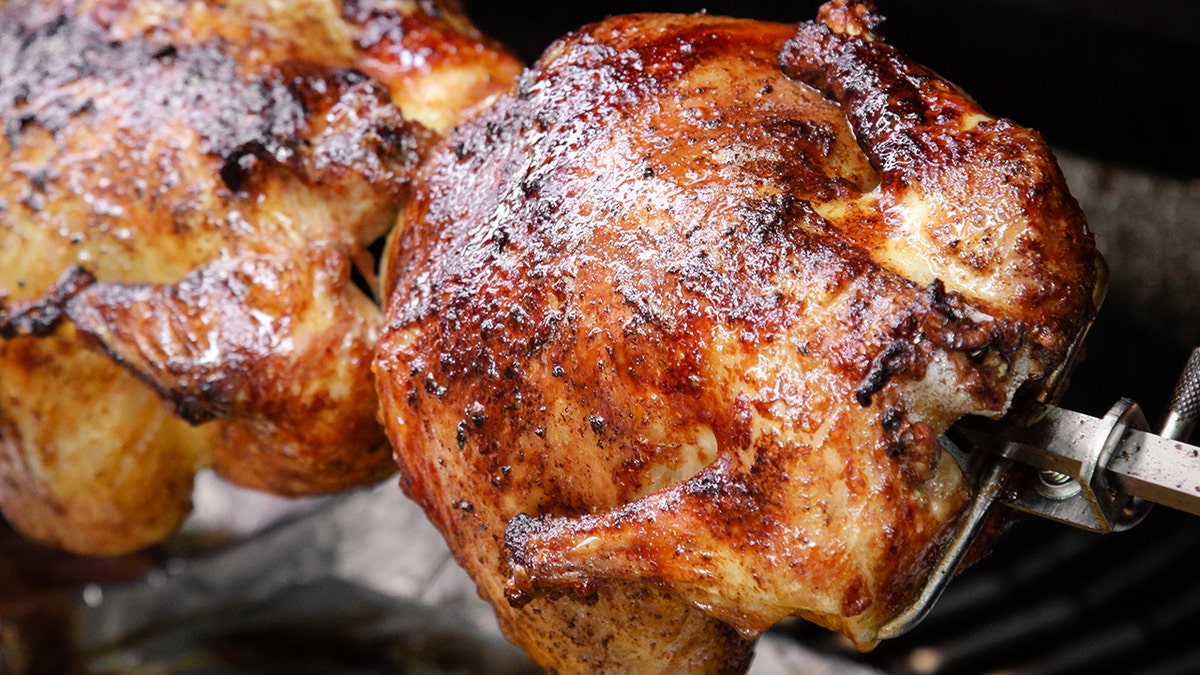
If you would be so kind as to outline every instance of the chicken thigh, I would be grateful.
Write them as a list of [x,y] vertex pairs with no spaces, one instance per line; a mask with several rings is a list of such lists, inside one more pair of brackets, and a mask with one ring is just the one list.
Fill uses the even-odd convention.
[[514,58],[477,35],[452,2],[295,0],[288,2],[135,2],[28,0],[0,6],[0,232],[0,510],[19,531],[37,540],[80,553],[120,553],[167,537],[188,512],[193,474],[207,465],[239,483],[288,495],[324,492],[375,481],[395,470],[381,426],[370,365],[382,313],[352,274],[357,265],[365,281],[375,276],[367,246],[388,231],[406,198],[409,181],[429,143],[475,105],[509,84],[521,67]]
[[385,424],[396,451],[404,490],[422,505],[497,612],[507,635],[552,672],[737,672],[746,666],[753,639],[785,616],[802,615],[871,648],[881,626],[910,603],[955,526],[971,488],[938,437],[963,414],[1002,415],[1017,401],[1040,396],[1095,311],[1098,261],[1091,236],[1050,152],[1037,133],[989,115],[963,93],[878,39],[875,15],[864,5],[833,1],[800,27],[705,16],[634,15],[590,25],[556,42],[510,93],[453,132],[424,166],[390,248],[386,319],[375,364]]

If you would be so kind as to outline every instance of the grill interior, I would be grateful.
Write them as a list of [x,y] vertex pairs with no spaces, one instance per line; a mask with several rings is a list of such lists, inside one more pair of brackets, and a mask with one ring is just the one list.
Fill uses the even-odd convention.
[[[1200,58],[1200,7],[1184,0],[1163,0],[1151,15],[1119,0],[1036,2],[1032,0],[982,0],[971,4],[943,0],[880,1],[888,39],[967,89],[990,110],[1040,130],[1052,145],[1063,150],[1062,163],[1074,192],[1086,211],[1112,272],[1110,296],[1088,342],[1089,351],[1064,404],[1098,416],[1122,395],[1140,401],[1151,418],[1164,407],[1179,368],[1200,337],[1200,174],[1192,155],[1200,149],[1200,125],[1190,124],[1186,105]],[[1031,518],[1020,519],[997,542],[991,555],[955,579],[927,620],[908,635],[886,642],[869,654],[858,654],[837,636],[797,620],[777,627],[774,634],[810,649],[827,672],[845,672],[849,664],[887,673],[1068,673],[1102,669],[1134,673],[1200,673],[1200,650],[1190,631],[1200,620],[1200,581],[1191,571],[1200,549],[1200,520],[1161,508],[1131,532],[1099,536]],[[460,626],[419,606],[334,582],[313,584],[281,597],[254,600],[227,612],[136,636],[134,643],[79,660],[61,650],[64,625],[60,611],[37,603],[90,581],[126,577],[163,564],[170,552],[153,552],[101,564],[47,553],[15,539],[0,527],[0,673],[93,670],[116,672],[163,665],[171,672],[322,672],[521,673],[534,671],[494,635],[464,634]],[[782,21],[808,18],[817,6],[792,2],[663,2],[627,0],[569,6],[546,2],[505,3],[464,0],[463,4],[483,29],[531,60],[558,35],[604,15],[633,11],[708,11]],[[18,660],[4,649],[20,640],[36,648]]]
[[859,654],[839,637],[807,624],[791,623],[779,630],[818,652],[900,675],[930,675],[936,673],[1037,673],[1042,675],[1088,672],[1179,674],[1200,672],[1200,647],[1192,637],[1200,616],[1200,586],[1192,572],[1200,547],[1200,530],[1192,516],[1159,508],[1134,531],[1104,537],[1030,518],[1021,521],[999,539],[992,555],[954,580],[926,620],[907,635],[885,642],[870,654]]

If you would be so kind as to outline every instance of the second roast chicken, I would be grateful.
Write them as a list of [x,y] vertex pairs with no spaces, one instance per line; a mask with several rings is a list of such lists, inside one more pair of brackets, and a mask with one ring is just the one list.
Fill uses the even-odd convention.
[[559,39],[506,96],[455,130],[431,155],[389,248],[385,324],[375,365],[385,424],[399,461],[402,486],[427,512],[498,615],[508,636],[551,672],[738,672],[747,667],[754,638],[782,618],[796,614],[842,632],[864,650],[876,643],[880,626],[910,604],[954,527],[971,488],[938,437],[963,414],[1001,416],[1016,402],[1042,395],[1095,310],[1098,255],[1047,145],[1035,132],[987,114],[966,95],[878,38],[878,16],[862,3],[832,2],[800,27],[698,15],[639,15],[610,18]]
[[366,290],[375,272],[367,247],[391,227],[407,196],[409,181],[430,143],[474,106],[508,85],[521,68],[515,59],[474,32],[453,3],[392,0],[245,2],[15,0],[0,4],[0,427],[0,511],[23,535],[78,553],[120,553],[160,541],[188,514],[194,473],[209,465],[235,482],[288,495],[327,492],[378,480],[395,470],[377,414],[377,401],[370,366],[382,312]]

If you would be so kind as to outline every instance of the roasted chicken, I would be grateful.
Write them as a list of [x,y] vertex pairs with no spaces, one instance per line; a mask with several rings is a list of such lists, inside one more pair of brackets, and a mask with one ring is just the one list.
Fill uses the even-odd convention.
[[834,1],[798,27],[699,15],[634,15],[592,24],[556,42],[508,94],[452,132],[423,168],[389,248],[386,319],[375,364],[385,424],[398,457],[402,488],[422,505],[497,612],[507,635],[553,672],[737,672],[748,663],[754,638],[783,617],[799,615],[844,633],[863,649],[876,644],[879,627],[910,603],[955,525],[971,486],[938,437],[963,414],[1001,416],[1016,402],[1041,396],[1095,310],[1098,254],[1051,153],[1037,133],[989,115],[958,89],[879,39],[877,14],[862,4]]
[[36,540],[82,553],[118,553],[167,537],[188,512],[193,474],[207,465],[239,483],[288,495],[324,492],[375,481],[395,471],[378,419],[370,365],[382,311],[364,290],[375,274],[367,247],[393,225],[425,148],[470,110],[510,83],[521,65],[466,24],[455,2],[294,0],[289,2],[131,2],[27,0],[0,6],[0,226],[0,510],[17,529]]

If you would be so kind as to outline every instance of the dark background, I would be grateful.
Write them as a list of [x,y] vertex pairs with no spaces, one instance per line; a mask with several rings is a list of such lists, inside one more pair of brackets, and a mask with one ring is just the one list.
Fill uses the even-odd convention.
[[[1122,0],[878,0],[879,9],[888,19],[881,30],[888,41],[970,92],[989,111],[1041,131],[1051,144],[1108,159],[1195,176],[1200,172],[1192,156],[1200,147],[1200,122],[1195,117],[1194,90],[1200,82],[1200,3],[1189,0],[1130,1]],[[655,11],[710,13],[792,23],[815,17],[818,1],[722,0],[610,0],[594,2],[462,0],[471,18],[486,32],[513,48],[528,62],[536,58],[553,39],[585,23],[614,14]]]

